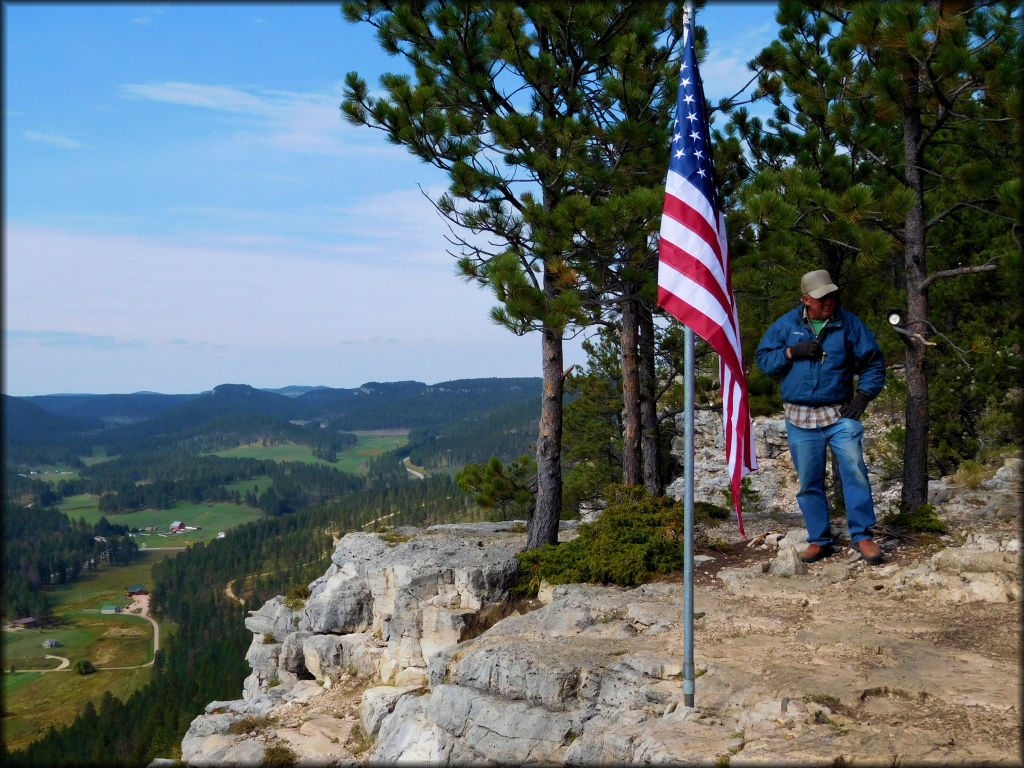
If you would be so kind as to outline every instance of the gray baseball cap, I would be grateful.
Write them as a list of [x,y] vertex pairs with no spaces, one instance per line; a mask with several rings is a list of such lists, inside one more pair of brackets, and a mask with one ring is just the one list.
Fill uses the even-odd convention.
[[806,295],[812,298],[819,299],[824,296],[839,290],[838,286],[834,284],[827,270],[817,270],[806,273],[801,280],[801,287],[802,295]]

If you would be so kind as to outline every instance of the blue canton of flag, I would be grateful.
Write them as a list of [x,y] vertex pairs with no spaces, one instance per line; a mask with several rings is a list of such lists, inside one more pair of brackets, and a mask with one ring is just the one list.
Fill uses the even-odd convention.
[[695,47],[692,35],[688,29],[685,37],[683,57],[679,78],[675,116],[669,164],[669,169],[690,181],[704,196],[713,209],[718,209],[710,140],[705,113],[705,103],[702,85],[697,68]]

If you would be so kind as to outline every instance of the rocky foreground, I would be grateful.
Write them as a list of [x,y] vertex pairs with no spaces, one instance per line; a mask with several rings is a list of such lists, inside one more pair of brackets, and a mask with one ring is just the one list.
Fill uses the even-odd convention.
[[[513,603],[508,596],[526,534],[515,523],[438,526],[423,530],[349,534],[339,542],[329,571],[310,585],[311,597],[290,607],[275,597],[245,621],[254,638],[246,658],[253,669],[238,700],[211,702],[182,741],[182,760],[190,766],[259,764],[293,756],[302,764],[633,763],[848,765],[1020,764],[1020,459],[1014,458],[978,488],[933,483],[933,500],[951,531],[940,538],[879,536],[887,560],[882,566],[869,567],[851,548],[809,566],[795,556],[806,540],[790,494],[778,490],[780,509],[747,518],[748,542],[737,541],[734,521],[714,533],[733,540],[731,549],[698,557],[695,594],[695,707],[682,703],[683,585],[680,576],[630,589],[569,584],[545,590],[537,601]],[[781,488],[785,481],[766,472],[761,481]]]

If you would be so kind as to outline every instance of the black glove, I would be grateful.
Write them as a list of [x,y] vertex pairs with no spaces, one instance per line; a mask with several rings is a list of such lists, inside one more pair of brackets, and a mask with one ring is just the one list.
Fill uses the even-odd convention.
[[802,359],[809,359],[814,360],[819,359],[822,355],[822,345],[816,340],[808,340],[800,342],[789,347],[790,358],[793,360]]
[[850,402],[845,404],[840,407],[840,413],[841,417],[859,420],[871,398],[866,393],[859,392],[855,394]]

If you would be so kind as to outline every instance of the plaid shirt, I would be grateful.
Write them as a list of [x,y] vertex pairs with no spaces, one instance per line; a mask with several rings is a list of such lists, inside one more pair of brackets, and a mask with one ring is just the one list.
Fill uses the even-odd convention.
[[784,402],[784,410],[786,419],[795,426],[806,429],[823,428],[834,424],[841,418],[839,404],[817,406],[805,405]]

